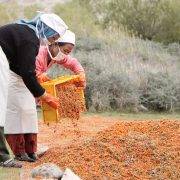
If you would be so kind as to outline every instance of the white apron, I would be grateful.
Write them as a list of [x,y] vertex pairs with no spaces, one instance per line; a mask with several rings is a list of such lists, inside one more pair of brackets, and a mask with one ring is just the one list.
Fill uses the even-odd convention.
[[6,115],[7,100],[8,94],[8,89],[9,73],[9,64],[5,54],[4,53],[0,45],[0,127],[4,127],[4,126]]
[[8,89],[8,97],[7,108],[5,125],[4,130],[5,134],[17,134],[34,133],[38,133],[38,121],[36,108],[35,99],[28,89],[25,85],[21,77],[13,72],[11,70],[10,73],[10,81]]

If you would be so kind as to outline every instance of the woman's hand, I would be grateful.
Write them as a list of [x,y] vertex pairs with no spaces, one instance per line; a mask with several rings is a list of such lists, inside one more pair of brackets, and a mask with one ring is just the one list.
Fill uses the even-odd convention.
[[59,99],[55,97],[50,94],[45,92],[40,98],[41,101],[46,103],[53,108],[56,109],[59,107]]
[[86,87],[86,77],[84,72],[81,72],[76,75],[79,75],[79,80],[76,84],[77,87],[81,87],[85,89]]
[[50,80],[51,80],[47,75],[46,73],[43,73],[37,76],[37,78],[38,82],[41,83],[46,82]]

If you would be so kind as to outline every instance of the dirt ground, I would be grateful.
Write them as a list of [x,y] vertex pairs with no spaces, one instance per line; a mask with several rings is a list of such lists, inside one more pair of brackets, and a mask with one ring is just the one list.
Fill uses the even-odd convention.
[[167,119],[159,120],[124,120],[117,117],[89,116],[85,115],[79,120],[76,127],[74,127],[72,121],[68,119],[63,119],[59,124],[47,126],[42,123],[39,124],[39,130],[38,143],[50,147],[49,151],[35,163],[25,163],[24,168],[24,174],[22,179],[29,179],[28,174],[32,168],[43,163],[51,162],[57,164],[63,169],[67,167],[71,168],[73,171],[83,179],[88,180],[93,179],[108,180],[115,179],[164,179],[180,179],[180,175],[179,171],[180,167],[180,121]]

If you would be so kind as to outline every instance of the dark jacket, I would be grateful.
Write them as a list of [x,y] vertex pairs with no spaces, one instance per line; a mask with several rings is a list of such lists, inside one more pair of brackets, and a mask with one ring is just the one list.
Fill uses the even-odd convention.
[[10,68],[12,71],[21,76],[25,84],[30,91],[34,96],[34,97],[38,97],[42,95],[45,91],[38,82],[36,78],[35,67],[35,62],[39,49],[39,40],[36,35],[34,31],[32,29],[25,25],[15,24],[11,24],[0,27],[0,45],[2,48],[9,62]]

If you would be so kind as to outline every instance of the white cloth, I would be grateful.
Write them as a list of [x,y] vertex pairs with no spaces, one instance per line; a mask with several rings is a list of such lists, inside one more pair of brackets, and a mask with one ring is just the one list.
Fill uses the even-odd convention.
[[66,168],[64,173],[61,179],[62,180],[81,180],[79,176],[78,176],[72,171],[68,168]]
[[9,64],[5,54],[4,53],[0,45],[0,127],[4,127],[4,126],[6,115],[7,100],[8,94],[8,89],[9,73]]
[[7,106],[6,119],[4,129],[5,134],[17,134],[34,133],[38,133],[38,121],[36,108],[35,99],[25,85],[21,77],[13,72],[11,70],[10,72],[10,81],[8,89],[8,99]]
[[74,45],[75,45],[75,35],[72,31],[68,30],[67,30],[64,35],[57,40],[57,42],[63,42],[70,43]]
[[53,13],[49,13],[51,14],[43,14],[40,16],[40,20],[46,24],[48,26],[58,33],[61,36],[63,36],[66,31],[68,28],[68,27],[62,19],[57,15]]

